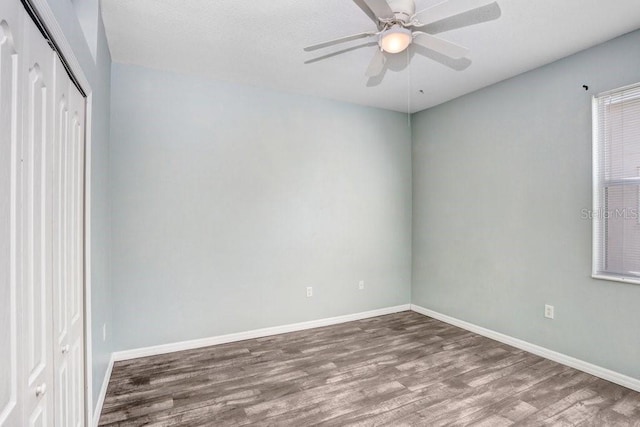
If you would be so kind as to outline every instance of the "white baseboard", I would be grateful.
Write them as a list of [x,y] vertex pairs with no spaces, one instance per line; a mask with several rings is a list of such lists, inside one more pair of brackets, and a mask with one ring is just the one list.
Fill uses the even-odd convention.
[[440,313],[417,305],[411,304],[411,310],[424,315],[481,335],[486,337],[526,351],[606,380],[639,392],[640,392],[640,380],[584,361],[510,336],[455,318]]
[[116,352],[112,355],[115,361],[120,361],[186,350],[195,349],[215,345],[281,334],[326,326],[342,323],[411,310],[411,304],[406,304],[397,306],[384,308],[363,312],[303,322],[273,327],[259,329],[205,338],[128,350]]
[[112,354],[109,361],[103,380],[101,388],[99,394],[97,398],[96,405],[93,415],[92,426],[97,427],[98,426],[99,420],[101,414],[107,391],[109,383],[115,360],[113,354]]

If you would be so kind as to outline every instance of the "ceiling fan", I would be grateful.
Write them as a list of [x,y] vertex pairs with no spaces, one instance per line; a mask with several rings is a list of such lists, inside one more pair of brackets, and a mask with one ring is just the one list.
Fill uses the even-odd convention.
[[[469,53],[469,49],[434,35],[437,29],[436,23],[463,16],[469,18],[451,25],[445,26],[440,31],[458,28],[495,19],[500,16],[499,5],[493,0],[445,0],[416,13],[415,0],[353,0],[376,25],[376,30],[356,34],[320,43],[306,47],[304,51],[313,51],[355,40],[377,36],[377,50],[365,72],[366,77],[374,78],[384,73],[388,56],[404,52],[412,43],[453,59],[465,58]],[[306,64],[359,48],[376,44],[375,42],[349,48],[307,61]],[[417,49],[418,53],[425,54]]]

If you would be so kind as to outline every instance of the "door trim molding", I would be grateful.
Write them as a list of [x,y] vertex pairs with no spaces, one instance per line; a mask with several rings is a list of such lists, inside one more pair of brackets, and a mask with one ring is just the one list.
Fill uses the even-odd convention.
[[112,353],[103,379],[101,388],[98,396],[96,402],[96,409],[92,416],[92,421],[91,426],[98,427],[100,417],[106,396],[107,391],[109,382],[115,361],[114,354]]

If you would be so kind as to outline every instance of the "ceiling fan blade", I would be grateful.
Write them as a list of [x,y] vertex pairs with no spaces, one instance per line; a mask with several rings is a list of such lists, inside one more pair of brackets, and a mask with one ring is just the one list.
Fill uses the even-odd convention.
[[448,17],[441,20],[426,24],[420,24],[412,26],[414,30],[422,31],[431,34],[436,34],[461,28],[495,20],[501,17],[502,12],[498,3],[494,2],[481,7],[463,12],[459,14]]
[[[392,19],[396,17],[386,0],[353,0],[371,19],[371,14],[372,13],[375,18],[372,18],[377,24],[378,19]],[[366,6],[371,12],[370,13],[365,10]]]
[[379,75],[373,77],[369,77],[366,83],[366,87],[374,87],[379,86],[382,82],[383,81],[388,69],[388,65],[385,65]]
[[460,14],[471,10],[480,8],[496,1],[494,0],[446,0],[431,7],[416,13],[413,18],[421,23],[418,25],[423,25],[442,20],[451,16]]
[[314,45],[310,46],[304,48],[304,51],[312,51],[323,48],[342,43],[363,38],[370,37],[379,34],[376,32],[364,32],[366,33],[361,33],[343,37]]
[[469,49],[456,44],[426,33],[414,31],[413,34],[413,43],[425,47],[454,59],[462,58],[469,54]]
[[377,24],[378,23],[378,19],[376,15],[369,7],[365,2],[364,0],[353,0],[356,5],[375,23]]
[[306,61],[303,63],[308,64],[320,61],[335,56],[352,51],[365,47],[378,46],[378,42],[369,42],[354,46],[334,52],[318,57]]
[[379,75],[384,69],[386,62],[386,57],[381,49],[376,49],[376,52],[369,65],[365,73],[366,77],[374,77]]

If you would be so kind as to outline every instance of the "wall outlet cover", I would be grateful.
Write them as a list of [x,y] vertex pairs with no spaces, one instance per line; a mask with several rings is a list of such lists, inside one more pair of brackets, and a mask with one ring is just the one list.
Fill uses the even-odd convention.
[[544,314],[545,318],[554,319],[554,306],[549,305],[545,305],[545,307]]

